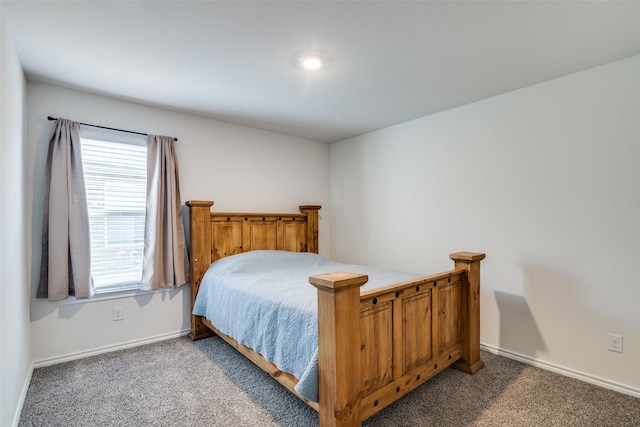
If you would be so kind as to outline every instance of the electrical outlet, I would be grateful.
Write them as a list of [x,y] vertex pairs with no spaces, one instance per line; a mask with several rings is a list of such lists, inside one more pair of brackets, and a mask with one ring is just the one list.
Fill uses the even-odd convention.
[[611,351],[621,353],[623,352],[623,337],[619,335],[613,334],[609,333],[611,334],[608,334],[608,350]]
[[123,320],[123,307],[114,307],[113,310],[113,321],[118,321]]

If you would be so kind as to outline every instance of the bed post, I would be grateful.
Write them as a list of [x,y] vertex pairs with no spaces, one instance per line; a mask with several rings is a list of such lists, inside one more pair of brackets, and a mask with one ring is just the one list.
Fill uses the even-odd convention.
[[360,412],[361,363],[360,312],[360,287],[368,280],[368,276],[354,273],[338,272],[313,276],[309,278],[310,283],[318,289],[318,332],[319,422],[321,427],[347,427],[361,425]]
[[299,207],[300,212],[307,215],[307,242],[308,244],[307,251],[318,254],[319,253],[318,238],[318,212],[321,206],[317,205],[304,205]]
[[[210,212],[210,207],[215,203],[212,201],[197,201],[194,200],[186,202],[190,212],[190,268],[191,308],[193,308],[196,296],[203,276],[207,269],[211,263],[211,250],[212,244]],[[202,317],[191,314],[191,332],[187,335],[193,341],[212,336],[213,332],[202,323]]]
[[474,374],[484,367],[484,363],[480,358],[480,262],[485,258],[485,254],[481,253],[465,252],[460,252],[449,255],[455,265],[455,270],[462,270],[466,271],[466,281],[467,286],[462,287],[461,303],[462,347],[462,356],[452,367],[469,374]]

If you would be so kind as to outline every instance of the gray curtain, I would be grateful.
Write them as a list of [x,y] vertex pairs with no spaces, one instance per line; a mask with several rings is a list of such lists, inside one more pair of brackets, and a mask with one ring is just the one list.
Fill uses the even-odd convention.
[[173,138],[163,136],[149,135],[147,147],[147,196],[143,269],[141,290],[151,290],[171,286],[181,286],[189,281],[189,267],[181,208],[178,173],[178,167]]
[[79,123],[64,119],[57,119],[51,131],[44,180],[42,243],[42,253],[40,275],[37,297],[55,301],[64,300],[70,295],[80,298],[90,298],[95,292],[90,272],[90,240],[87,201],[81,155]]

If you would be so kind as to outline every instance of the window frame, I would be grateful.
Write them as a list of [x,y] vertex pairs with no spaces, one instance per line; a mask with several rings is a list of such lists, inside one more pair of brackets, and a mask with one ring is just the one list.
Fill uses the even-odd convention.
[[[102,141],[110,143],[126,144],[145,147],[145,166],[146,164],[146,156],[147,136],[135,134],[114,130],[81,126],[80,133],[81,145],[84,151],[84,144],[83,140],[90,139]],[[94,297],[96,299],[116,293],[126,292],[128,294],[139,291],[142,283],[142,273],[137,281],[129,281],[117,283],[109,285],[95,286],[96,293]],[[84,171],[84,153],[83,154],[83,175],[86,179],[86,171]],[[145,184],[145,196],[144,205],[146,208],[146,181]],[[92,255],[93,257],[93,241],[91,244]],[[145,256],[142,251],[140,257]],[[87,199],[89,203],[89,197],[87,193]],[[140,262],[144,261],[140,258]]]

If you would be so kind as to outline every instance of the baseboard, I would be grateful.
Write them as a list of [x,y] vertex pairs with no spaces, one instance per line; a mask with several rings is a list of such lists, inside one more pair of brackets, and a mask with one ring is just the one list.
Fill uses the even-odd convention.
[[514,352],[485,344],[481,344],[481,349],[494,354],[521,362],[533,366],[553,372],[589,383],[624,394],[640,398],[640,388],[633,387],[612,381],[571,369],[540,360]]
[[30,384],[34,369],[34,365],[32,362],[28,372],[28,373],[23,384],[22,390],[17,404],[13,419],[12,426],[16,427],[18,426],[21,414],[24,404],[28,390]]
[[33,368],[39,368],[65,362],[84,358],[96,355],[134,347],[179,337],[187,335],[190,329],[185,329],[180,331],[143,338],[116,344],[79,352],[37,360],[33,362]]

